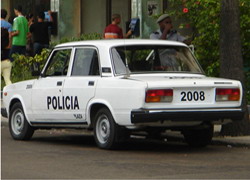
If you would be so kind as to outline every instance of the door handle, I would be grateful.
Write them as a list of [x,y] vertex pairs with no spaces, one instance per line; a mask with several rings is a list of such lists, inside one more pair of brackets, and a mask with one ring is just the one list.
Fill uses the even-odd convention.
[[95,81],[94,83],[94,81],[89,81],[88,85],[90,86],[94,86]]
[[62,81],[58,81],[57,84],[57,86],[62,86]]

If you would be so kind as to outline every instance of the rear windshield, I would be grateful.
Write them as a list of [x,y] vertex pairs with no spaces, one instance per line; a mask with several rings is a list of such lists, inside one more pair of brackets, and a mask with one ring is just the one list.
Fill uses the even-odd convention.
[[124,46],[114,47],[111,49],[113,62],[115,69],[115,74],[126,74],[128,71],[125,69],[129,69],[129,73],[152,73],[156,72],[179,73],[183,72],[188,73],[196,73],[203,74],[203,71],[198,63],[195,59],[191,52],[187,47],[175,46],[148,46],[142,45],[144,46]]

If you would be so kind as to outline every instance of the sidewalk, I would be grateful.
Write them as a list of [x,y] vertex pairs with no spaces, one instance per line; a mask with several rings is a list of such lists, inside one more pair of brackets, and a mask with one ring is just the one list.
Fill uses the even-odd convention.
[[[215,131],[213,139],[212,144],[218,144],[227,145],[229,147],[237,146],[241,146],[250,147],[250,135],[246,136],[233,136],[235,137],[229,136],[223,136],[219,135],[219,134],[221,130],[221,125],[215,125],[214,128],[214,133]],[[250,120],[250,115],[249,118]]]
[[216,136],[218,137],[214,137],[212,143],[213,144],[227,145],[229,147],[249,147],[250,149],[250,136],[240,136],[234,137],[226,136],[224,137],[220,136]]

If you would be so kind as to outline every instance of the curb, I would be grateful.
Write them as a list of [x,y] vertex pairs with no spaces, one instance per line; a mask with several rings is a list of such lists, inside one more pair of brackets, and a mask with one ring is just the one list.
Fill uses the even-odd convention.
[[214,145],[224,145],[228,147],[229,148],[237,147],[241,147],[250,148],[250,139],[249,135],[247,138],[249,139],[249,142],[243,142],[248,140],[243,140],[241,139],[245,137],[243,135],[242,137],[238,137],[238,139],[231,139],[231,137],[229,137],[229,139],[221,137],[214,137],[211,144]]

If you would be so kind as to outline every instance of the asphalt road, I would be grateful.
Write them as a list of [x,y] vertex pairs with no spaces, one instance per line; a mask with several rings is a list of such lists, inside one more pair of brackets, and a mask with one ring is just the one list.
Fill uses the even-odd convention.
[[202,179],[221,178],[226,179],[230,178],[237,179],[243,178],[250,179],[250,149],[246,147],[234,147],[223,145],[211,145],[206,148],[200,149],[195,149],[191,148],[181,141],[168,142],[137,139],[133,139],[123,145],[119,150],[113,151],[102,150],[97,148],[95,144],[94,139],[91,135],[84,134],[82,131],[50,130],[42,130],[36,131],[31,141],[16,141],[11,138],[8,129],[7,124],[3,123],[1,129],[2,146],[1,155],[1,173],[2,179],[112,179],[156,179],[160,178],[165,179],[169,178]]

